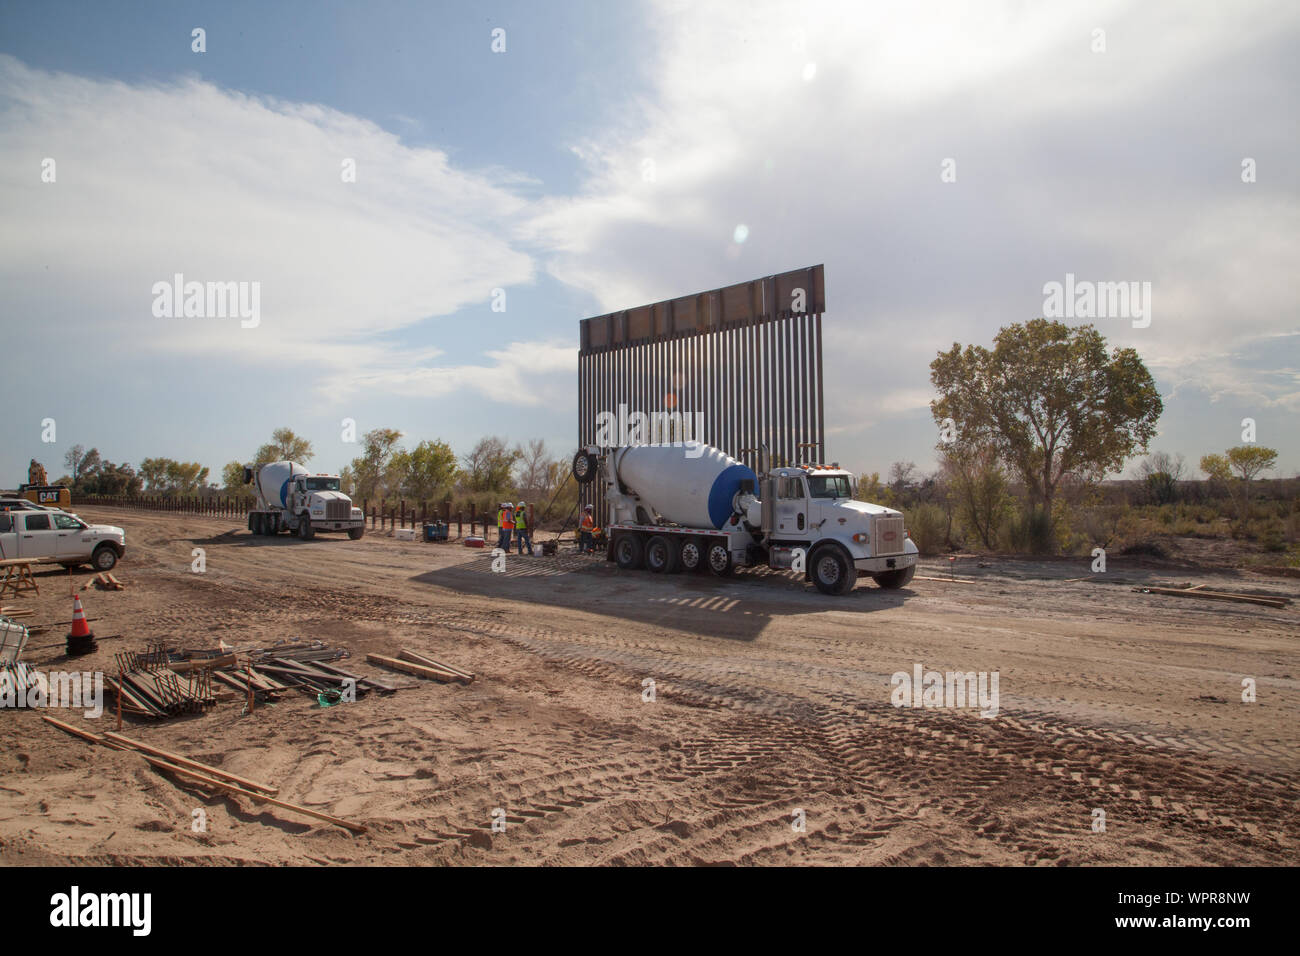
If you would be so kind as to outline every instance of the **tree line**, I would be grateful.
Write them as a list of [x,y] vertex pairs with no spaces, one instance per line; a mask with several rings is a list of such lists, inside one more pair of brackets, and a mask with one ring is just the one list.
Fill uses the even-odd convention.
[[[499,436],[484,436],[466,454],[458,456],[449,444],[439,439],[424,440],[407,449],[402,443],[402,432],[382,426],[363,434],[359,453],[340,473],[342,490],[358,502],[403,499],[413,502],[473,502],[489,508],[504,500],[527,500],[540,510],[554,499],[553,514],[567,514],[577,499],[577,484],[569,481],[569,461],[553,454],[544,440],[536,439],[512,445]],[[274,461],[287,460],[306,465],[316,456],[312,442],[286,426],[273,430],[271,440],[259,446],[248,462],[230,461],[221,470],[221,482],[209,482],[209,467],[162,457],[142,459],[139,469],[105,460],[97,449],[76,445],[65,454],[66,474],[55,483],[68,485],[73,495],[152,496],[170,497],[223,495],[239,497],[253,493],[244,480],[245,464],[255,470]]]

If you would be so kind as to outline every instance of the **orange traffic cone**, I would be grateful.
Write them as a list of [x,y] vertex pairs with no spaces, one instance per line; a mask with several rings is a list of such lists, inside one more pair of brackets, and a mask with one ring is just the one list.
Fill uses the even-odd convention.
[[78,595],[74,594],[74,602],[72,626],[72,630],[67,636],[67,656],[78,656],[90,653],[97,649],[93,633],[89,628],[84,610]]

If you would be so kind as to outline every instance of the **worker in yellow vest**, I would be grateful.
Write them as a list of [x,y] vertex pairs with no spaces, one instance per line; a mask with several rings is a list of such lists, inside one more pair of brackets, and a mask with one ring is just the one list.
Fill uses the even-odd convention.
[[498,528],[499,532],[498,547],[508,553],[510,549],[512,532],[514,527],[514,519],[512,507],[508,502],[502,502],[498,512]]
[[527,518],[527,510],[525,501],[518,501],[514,511],[514,518],[515,536],[518,543],[518,554],[522,555],[526,553],[531,555],[532,551],[530,531]]

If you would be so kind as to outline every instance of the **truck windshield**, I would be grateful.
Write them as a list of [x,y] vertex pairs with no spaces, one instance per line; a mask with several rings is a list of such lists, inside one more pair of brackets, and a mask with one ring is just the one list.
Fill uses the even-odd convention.
[[336,492],[340,490],[340,478],[309,478],[305,480],[305,487],[307,491],[331,491]]
[[810,496],[814,498],[851,498],[852,494],[848,476],[810,476],[808,480]]

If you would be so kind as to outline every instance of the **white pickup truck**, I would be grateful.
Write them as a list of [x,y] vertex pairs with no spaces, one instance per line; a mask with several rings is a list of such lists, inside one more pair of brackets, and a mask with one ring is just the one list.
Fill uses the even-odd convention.
[[90,525],[75,515],[58,510],[14,510],[0,513],[0,559],[27,559],[55,562],[71,568],[88,562],[98,571],[104,572],[112,569],[125,551],[124,529],[105,525]]

